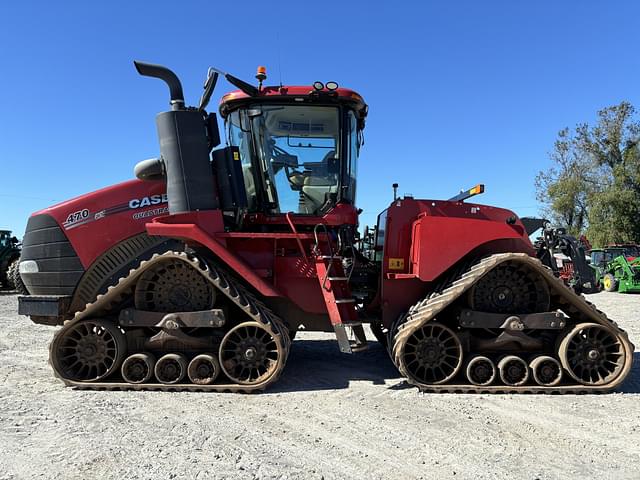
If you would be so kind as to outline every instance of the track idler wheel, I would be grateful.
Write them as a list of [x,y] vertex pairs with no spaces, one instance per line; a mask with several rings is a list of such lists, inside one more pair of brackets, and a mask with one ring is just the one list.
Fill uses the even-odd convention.
[[209,385],[214,383],[220,372],[220,365],[218,361],[214,356],[206,354],[201,354],[192,359],[188,366],[188,371],[187,369],[188,376],[192,383],[199,385]]
[[121,373],[124,380],[129,383],[136,384],[147,383],[153,375],[156,361],[155,356],[149,353],[137,353],[126,358],[122,364]]
[[175,384],[180,382],[184,377],[186,375],[188,362],[185,356],[181,354],[170,353],[163,356],[157,361],[154,370],[155,375],[158,381],[164,384]]
[[559,384],[562,378],[562,367],[559,361],[552,357],[548,356],[537,356],[529,365],[536,383],[542,386],[554,386]]
[[67,328],[63,328],[54,338],[50,348],[51,364],[58,375],[65,379],[81,382],[95,382],[106,378],[118,369],[126,353],[126,340],[124,335],[118,327],[108,320],[96,319],[81,320]]
[[525,384],[529,377],[529,369],[527,363],[520,357],[514,355],[510,355],[501,359],[498,366],[500,377],[504,384],[510,386],[520,386]]
[[429,322],[419,328],[407,339],[402,357],[406,369],[410,376],[422,384],[441,384],[453,379],[462,366],[462,347],[460,341],[454,331],[437,322]]
[[609,383],[619,375],[624,367],[626,359],[626,349],[615,333],[603,326],[593,323],[584,323],[576,325],[562,340],[559,349],[559,355],[562,365],[573,379],[584,385],[599,385]]
[[222,340],[220,348],[220,364],[223,371],[231,381],[244,385],[256,385],[265,382],[278,371],[279,364],[285,353],[281,339],[274,336],[263,324],[253,321],[242,323],[231,329]]
[[487,357],[478,355],[472,358],[467,364],[466,373],[468,379],[472,384],[480,386],[487,386],[494,382],[497,375],[497,369],[493,361]]

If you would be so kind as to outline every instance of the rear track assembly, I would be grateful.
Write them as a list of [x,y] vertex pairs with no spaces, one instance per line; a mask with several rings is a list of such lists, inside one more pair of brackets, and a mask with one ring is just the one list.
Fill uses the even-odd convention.
[[[439,290],[413,306],[389,331],[388,346],[392,360],[406,380],[426,392],[487,393],[499,392],[554,393],[592,393],[609,391],[620,385],[631,369],[634,348],[625,332],[581,296],[577,295],[538,260],[522,253],[503,253],[486,257],[452,279]],[[451,329],[446,327],[438,316],[447,317],[445,309],[469,292],[480,280],[506,261],[536,274],[548,287],[552,307],[562,310],[572,321],[558,349],[564,368],[570,375],[563,375],[558,361],[549,357],[540,357],[530,365],[535,375],[529,375],[527,364],[518,357],[504,357],[498,366],[486,357],[477,357],[478,352],[469,352],[470,360],[466,369],[461,367],[463,360],[459,352],[459,345]],[[497,377],[504,379],[501,385],[491,383]],[[435,325],[429,331],[428,325]],[[470,376],[472,383],[466,380]]]

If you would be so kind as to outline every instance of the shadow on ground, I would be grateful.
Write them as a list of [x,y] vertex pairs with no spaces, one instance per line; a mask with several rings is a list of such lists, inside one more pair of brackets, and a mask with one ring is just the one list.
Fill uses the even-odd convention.
[[[388,381],[392,381],[387,389],[398,390],[416,388],[403,380],[387,354],[386,350],[379,342],[371,341],[369,350],[351,355],[340,353],[335,340],[304,340],[300,339],[293,342],[285,370],[279,381],[268,390],[269,393],[278,393],[298,391],[311,391],[341,389],[348,388],[351,381],[367,381],[375,385],[385,385]],[[629,375],[617,392],[629,394],[640,394],[640,352],[635,352],[633,366]]]
[[332,339],[322,340],[310,340],[298,339],[293,342],[290,354],[283,375],[277,383],[267,391],[272,393],[302,391],[330,390],[348,388],[351,381],[368,381],[375,385],[384,385],[387,380],[398,380],[400,376],[382,345],[375,341],[370,341],[370,347],[367,351],[350,355],[341,353],[338,348],[336,341]]
[[634,362],[630,374],[620,388],[615,390],[624,393],[640,394],[640,352],[634,352]]

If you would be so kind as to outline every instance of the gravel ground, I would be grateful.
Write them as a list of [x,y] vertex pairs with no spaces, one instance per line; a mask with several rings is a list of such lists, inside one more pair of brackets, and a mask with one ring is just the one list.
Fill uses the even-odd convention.
[[[510,479],[561,478],[640,479],[640,357],[619,393],[575,396],[421,394],[401,381],[381,346],[374,342],[370,351],[354,356],[341,355],[330,335],[303,333],[295,340],[283,378],[266,393],[254,395],[146,392],[76,392],[55,380],[47,362],[47,347],[54,329],[32,324],[27,318],[16,315],[16,295],[0,294],[0,479],[27,478],[199,479],[312,478],[506,478]],[[630,332],[631,341],[640,345],[640,296],[600,293],[589,298]]]

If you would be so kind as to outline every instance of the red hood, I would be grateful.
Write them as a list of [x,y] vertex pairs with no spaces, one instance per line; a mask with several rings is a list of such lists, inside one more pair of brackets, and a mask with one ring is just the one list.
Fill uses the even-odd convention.
[[76,251],[85,269],[101,254],[117,243],[125,239],[145,231],[145,224],[153,218],[168,213],[167,207],[166,188],[164,182],[132,180],[95,191],[57,204],[34,213],[33,215],[45,214],[54,218],[63,230]]

